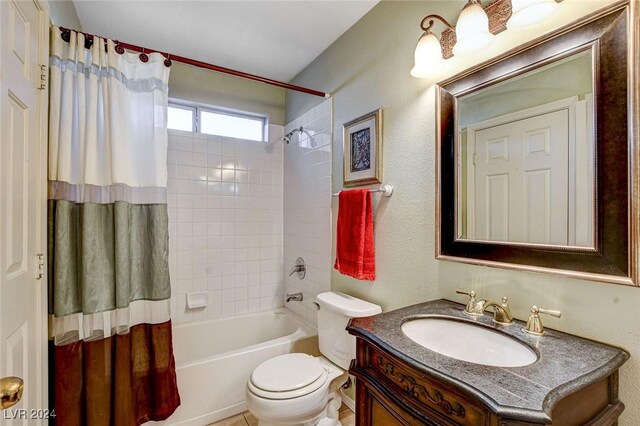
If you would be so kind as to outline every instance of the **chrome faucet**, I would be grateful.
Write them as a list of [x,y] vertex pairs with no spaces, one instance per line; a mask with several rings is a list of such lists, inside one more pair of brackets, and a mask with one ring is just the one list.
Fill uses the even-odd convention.
[[483,299],[476,300],[476,291],[468,291],[457,289],[455,293],[468,295],[469,299],[463,312],[468,315],[473,316],[477,316],[481,315],[489,308],[493,308],[494,322],[501,324],[508,325],[513,323],[513,316],[509,306],[507,297],[503,297],[501,302]]
[[286,302],[295,301],[302,301],[303,299],[303,294],[300,292],[297,293],[289,294],[286,295]]

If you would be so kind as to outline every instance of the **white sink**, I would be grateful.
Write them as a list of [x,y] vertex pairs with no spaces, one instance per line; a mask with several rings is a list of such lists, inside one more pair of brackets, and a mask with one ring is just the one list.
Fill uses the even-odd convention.
[[532,349],[516,340],[499,332],[480,326],[465,322],[440,318],[422,318],[405,322],[401,327],[404,334],[418,344],[428,349],[449,357],[476,364],[501,367],[517,367],[529,365],[537,360],[537,355]]

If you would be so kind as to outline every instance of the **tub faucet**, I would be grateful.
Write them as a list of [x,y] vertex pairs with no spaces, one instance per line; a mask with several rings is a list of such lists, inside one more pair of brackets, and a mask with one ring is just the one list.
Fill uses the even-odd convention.
[[286,302],[295,301],[302,301],[303,299],[303,294],[300,292],[297,293],[289,294],[286,295]]
[[485,310],[491,307],[493,308],[494,320],[496,323],[508,325],[513,323],[513,316],[509,306],[507,297],[502,298],[501,302],[493,301],[484,299],[476,300],[476,291],[468,291],[457,289],[455,293],[469,295],[469,300],[463,312],[468,315],[477,316],[484,314]]

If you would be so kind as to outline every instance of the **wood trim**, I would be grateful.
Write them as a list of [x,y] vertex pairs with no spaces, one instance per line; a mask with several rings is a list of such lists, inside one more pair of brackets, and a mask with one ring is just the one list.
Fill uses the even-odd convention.
[[628,117],[629,125],[630,155],[629,192],[630,216],[629,231],[631,235],[629,242],[629,250],[631,254],[629,261],[630,276],[636,285],[640,285],[640,159],[640,43],[640,0],[630,0],[630,21],[628,37],[630,45],[629,54],[629,84],[630,108]]
[[[49,63],[50,29],[49,4],[44,0],[33,0],[39,11],[39,18],[40,36],[38,50],[40,64],[46,66],[46,79],[43,90],[37,90],[38,94],[39,157],[38,161],[40,173],[37,183],[38,197],[40,203],[38,213],[38,240],[39,248],[38,252],[44,254],[45,264],[48,255],[47,248],[47,223],[48,173],[48,146],[49,114]],[[49,378],[50,373],[49,338],[48,293],[45,286],[39,284],[37,305],[40,315],[35,332],[39,337],[39,346],[35,349],[38,360],[38,375],[41,380],[41,388],[38,393],[38,397],[35,403],[35,407],[50,407]],[[48,282],[48,272],[46,266],[43,271],[42,282]]]
[[464,407],[460,402],[448,399],[438,388],[429,386],[414,377],[411,373],[397,369],[393,362],[384,358],[383,355],[375,354],[375,367],[385,375],[399,384],[407,394],[417,399],[418,401],[432,405],[445,412],[448,416],[455,417],[462,419],[466,418],[466,411]]
[[604,426],[617,425],[618,418],[621,415],[625,408],[623,402],[618,401],[608,406],[605,410],[604,410],[595,418],[589,422],[584,425],[587,426]]
[[[629,3],[624,1],[520,48],[440,83],[437,90],[437,150],[438,160],[436,181],[437,189],[436,212],[437,229],[436,258],[500,267],[541,272],[620,284],[637,284],[637,267],[640,258],[637,252],[638,214],[638,163],[636,122],[638,98],[635,77],[627,84],[635,67],[629,52],[637,52],[637,35],[631,29],[631,22],[637,22],[637,16],[631,17]],[[455,142],[457,138],[456,123],[457,98],[531,70],[590,47],[594,47],[595,67],[594,105],[596,121],[596,150],[597,200],[595,249],[498,243],[457,239],[456,224]],[[620,121],[620,117],[630,117],[627,121]]]
[[[457,387],[442,382],[429,374],[415,369],[373,343],[358,337],[356,359],[352,361],[349,372],[357,378],[356,386],[357,398],[356,423],[360,426],[377,425],[372,403],[373,399],[388,412],[382,414],[391,423],[401,425],[471,425],[475,426],[520,425],[529,425],[534,424],[521,420],[513,420],[499,415],[465,391]],[[624,409],[624,404],[618,400],[618,370],[608,376],[598,379],[552,403],[551,421],[542,423],[576,426],[580,425],[599,426],[609,426],[616,423],[618,418]]]
[[492,424],[493,415],[481,403],[471,396],[426,374],[417,371],[373,344],[357,338],[357,358],[352,364],[349,372],[358,379],[357,383],[366,383],[369,388],[373,388],[384,395],[401,409],[422,420],[437,420],[436,424],[445,425],[461,425],[476,426]]

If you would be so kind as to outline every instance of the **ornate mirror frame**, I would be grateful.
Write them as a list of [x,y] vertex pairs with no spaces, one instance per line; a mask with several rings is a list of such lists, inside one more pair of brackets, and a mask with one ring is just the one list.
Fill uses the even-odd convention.
[[[438,162],[436,174],[436,258],[446,260],[506,268],[550,273],[584,279],[630,285],[638,285],[638,264],[640,260],[638,242],[640,202],[638,129],[640,99],[637,68],[640,58],[638,49],[640,28],[636,0],[615,3],[605,9],[446,80],[437,85],[437,154]],[[566,247],[465,240],[458,237],[456,183],[457,99],[461,97],[586,49],[593,49],[594,61],[594,115],[596,172],[595,241],[594,248]]]

